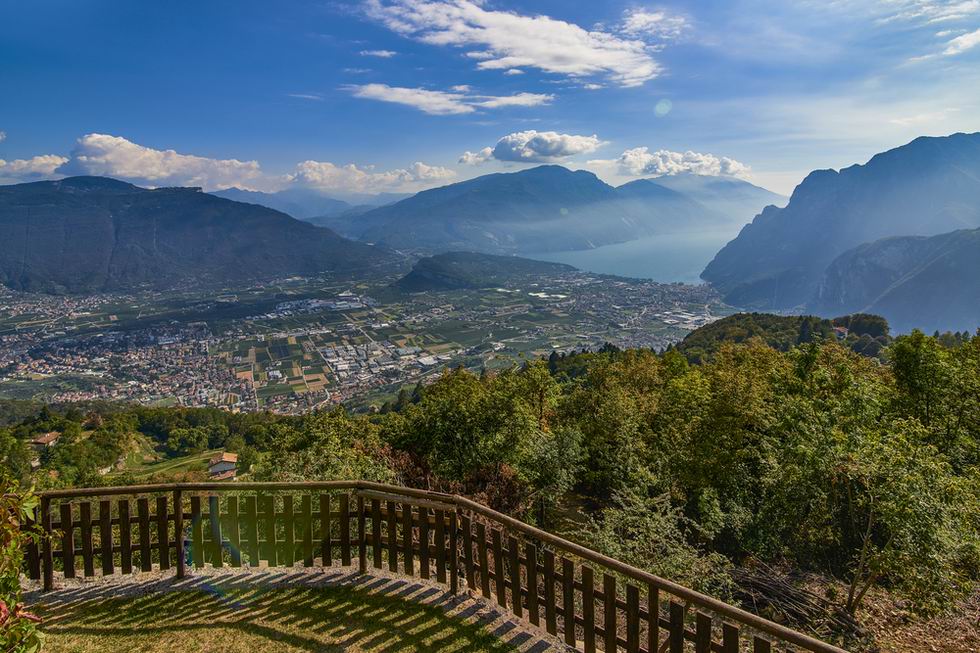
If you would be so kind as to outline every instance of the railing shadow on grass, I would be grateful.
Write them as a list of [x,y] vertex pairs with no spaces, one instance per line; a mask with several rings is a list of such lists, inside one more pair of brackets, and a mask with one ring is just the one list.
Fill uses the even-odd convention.
[[76,641],[84,637],[114,646],[125,645],[125,638],[138,633],[140,637],[169,638],[179,645],[181,638],[198,639],[202,636],[249,638],[260,646],[265,640],[285,643],[296,650],[321,651],[361,650],[382,653],[394,653],[405,650],[501,652],[519,649],[532,653],[554,650],[551,642],[518,629],[501,612],[486,608],[482,603],[417,580],[370,576],[337,567],[314,574],[306,570],[292,573],[285,570],[228,571],[215,576],[197,576],[180,579],[170,576],[144,584],[128,583],[79,584],[63,588],[45,597],[44,612],[48,634]]
[[203,483],[61,490],[42,493],[37,518],[43,529],[56,536],[27,551],[27,572],[47,589],[53,588],[56,573],[65,578],[103,576],[174,568],[178,581],[186,577],[188,568],[308,568],[341,566],[364,573],[371,569],[437,582],[454,595],[462,591],[474,594],[585,653],[642,653],[811,651],[815,653],[843,653],[841,649],[603,555],[458,496],[362,481],[287,483]]

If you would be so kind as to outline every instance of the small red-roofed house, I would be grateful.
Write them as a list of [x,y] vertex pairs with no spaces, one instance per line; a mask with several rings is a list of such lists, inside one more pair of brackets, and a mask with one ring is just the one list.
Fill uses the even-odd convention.
[[227,452],[222,452],[215,455],[210,459],[208,468],[210,480],[233,480],[237,474],[237,468],[238,454]]
[[32,439],[30,443],[35,450],[40,451],[46,448],[54,446],[57,442],[61,435],[59,432],[53,431],[51,432],[47,432]]

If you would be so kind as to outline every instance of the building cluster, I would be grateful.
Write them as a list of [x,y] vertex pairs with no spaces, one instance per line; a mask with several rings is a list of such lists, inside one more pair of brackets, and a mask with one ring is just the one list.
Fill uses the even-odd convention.
[[126,401],[144,404],[173,404],[185,406],[246,405],[251,397],[252,389],[215,361],[209,354],[212,337],[206,323],[164,326],[131,332],[117,331],[46,341],[21,350],[14,355],[8,350],[1,378],[7,382],[57,380],[48,399],[55,402],[73,402],[95,400]]
[[[295,414],[364,397],[428,379],[449,365],[479,366],[557,351],[595,349],[609,342],[622,348],[664,349],[690,331],[720,317],[718,296],[707,286],[665,284],[574,272],[547,277],[538,276],[515,280],[500,288],[418,293],[382,305],[367,295],[347,291],[325,298],[309,298],[315,289],[300,290],[307,298],[277,302],[273,310],[246,318],[202,318],[212,306],[221,317],[227,314],[227,305],[241,301],[237,295],[204,298],[190,313],[199,321],[172,321],[142,328],[133,328],[145,309],[159,312],[170,298],[102,296],[75,298],[0,294],[0,303],[14,306],[0,327],[19,315],[16,327],[0,328],[0,394],[5,387],[37,388],[39,395],[51,401],[120,400],[145,404],[222,407],[234,411],[270,410]],[[93,312],[93,326],[78,331],[69,325],[86,324],[85,311]],[[66,327],[59,310],[76,316]],[[113,310],[129,309],[119,321]]]

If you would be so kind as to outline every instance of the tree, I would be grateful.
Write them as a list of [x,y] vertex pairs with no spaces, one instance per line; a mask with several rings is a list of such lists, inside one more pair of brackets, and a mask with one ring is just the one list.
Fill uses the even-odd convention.
[[897,421],[888,430],[868,435],[841,463],[836,481],[847,497],[846,526],[858,529],[860,546],[852,558],[846,609],[854,615],[869,590],[882,579],[912,598],[924,612],[938,609],[969,586],[968,557],[976,564],[976,550],[980,517],[976,498],[932,447],[924,444],[926,430],[914,421]]
[[615,494],[611,505],[598,516],[589,518],[577,534],[577,539],[602,553],[703,592],[724,598],[730,597],[732,582],[728,574],[729,562],[721,555],[704,551],[689,543],[698,526],[683,516],[683,512],[673,506],[668,495],[646,497],[641,490],[634,488]]
[[377,427],[365,419],[360,419],[347,414],[342,408],[327,412],[315,413],[305,416],[298,425],[278,424],[273,427],[272,450],[255,465],[255,477],[260,480],[290,481],[299,480],[354,480],[359,479],[387,482],[394,481],[394,471],[384,462]]

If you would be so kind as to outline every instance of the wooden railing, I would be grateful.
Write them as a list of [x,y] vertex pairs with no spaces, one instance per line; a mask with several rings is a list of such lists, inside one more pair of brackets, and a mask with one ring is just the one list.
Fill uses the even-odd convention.
[[27,551],[27,574],[33,579],[42,579],[45,591],[53,588],[56,572],[67,578],[172,569],[182,578],[190,566],[271,567],[357,565],[362,573],[370,567],[444,583],[455,594],[462,588],[497,604],[533,626],[541,627],[577,650],[637,653],[722,652],[789,650],[842,653],[840,649],[710,597],[658,577],[497,512],[464,497],[362,481],[286,483],[196,483],[60,490],[42,493],[37,518],[50,537]]

